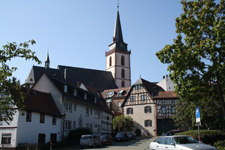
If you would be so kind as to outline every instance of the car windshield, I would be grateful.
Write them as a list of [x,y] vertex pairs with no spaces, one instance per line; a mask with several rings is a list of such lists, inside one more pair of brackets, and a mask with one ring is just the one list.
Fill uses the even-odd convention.
[[91,139],[91,136],[82,136],[81,139],[83,140],[87,139]]
[[100,140],[101,139],[107,138],[107,135],[104,135],[100,136]]
[[199,142],[195,139],[189,136],[186,136],[182,137],[174,137],[175,140],[177,144],[188,144],[193,143],[197,143]]
[[125,134],[122,132],[119,133],[118,132],[116,136],[123,136]]

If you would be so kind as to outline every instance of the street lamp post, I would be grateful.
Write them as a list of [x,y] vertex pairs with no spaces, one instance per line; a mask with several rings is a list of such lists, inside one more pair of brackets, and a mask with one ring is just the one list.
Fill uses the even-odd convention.
[[108,114],[106,118],[107,120],[107,135],[108,133],[108,123],[109,117]]

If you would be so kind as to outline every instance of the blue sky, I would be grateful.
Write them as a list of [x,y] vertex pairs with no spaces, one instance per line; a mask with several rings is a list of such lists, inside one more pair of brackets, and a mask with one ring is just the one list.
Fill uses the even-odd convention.
[[[112,41],[117,9],[118,0],[40,0],[36,1],[24,0],[0,0],[0,16],[1,20],[0,29],[0,45],[2,46],[9,42],[24,42],[34,38],[37,44],[30,47],[32,51],[35,51],[37,56],[43,63],[39,66],[44,66],[44,62],[49,48],[50,64],[50,68],[57,68],[58,65],[63,65],[100,70],[105,70],[106,66],[106,61],[105,52],[108,51],[108,46]],[[171,44],[176,37],[175,18],[182,14],[182,6],[179,0],[119,0],[119,9],[123,35],[124,42],[128,44],[128,50],[131,50],[131,76],[132,84],[136,82],[140,77],[151,82],[158,82],[162,80],[165,75],[169,73],[167,70],[167,65],[162,64],[157,58],[155,53],[163,48],[167,44]],[[13,75],[19,79],[23,84],[33,65],[39,65],[33,61],[25,61],[24,59],[16,58],[8,63],[11,67],[15,65],[18,69]]]

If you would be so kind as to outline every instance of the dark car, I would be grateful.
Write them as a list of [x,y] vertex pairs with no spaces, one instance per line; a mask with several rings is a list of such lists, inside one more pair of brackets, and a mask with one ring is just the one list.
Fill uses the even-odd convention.
[[109,135],[102,135],[99,137],[101,142],[102,142],[102,145],[112,145],[113,143],[113,138]]
[[136,139],[136,134],[132,132],[128,132],[129,139]]
[[127,133],[125,132],[118,132],[115,137],[115,141],[117,142],[118,141],[129,141],[129,137]]
[[184,132],[184,130],[183,130],[173,129],[175,130],[171,130],[167,132],[164,134],[162,135],[165,136],[170,136],[175,134],[176,133]]

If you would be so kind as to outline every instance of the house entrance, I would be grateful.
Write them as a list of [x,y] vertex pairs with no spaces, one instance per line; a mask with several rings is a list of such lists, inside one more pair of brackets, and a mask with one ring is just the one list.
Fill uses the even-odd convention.
[[137,136],[141,136],[141,130],[140,129],[136,129],[135,133],[136,135]]

